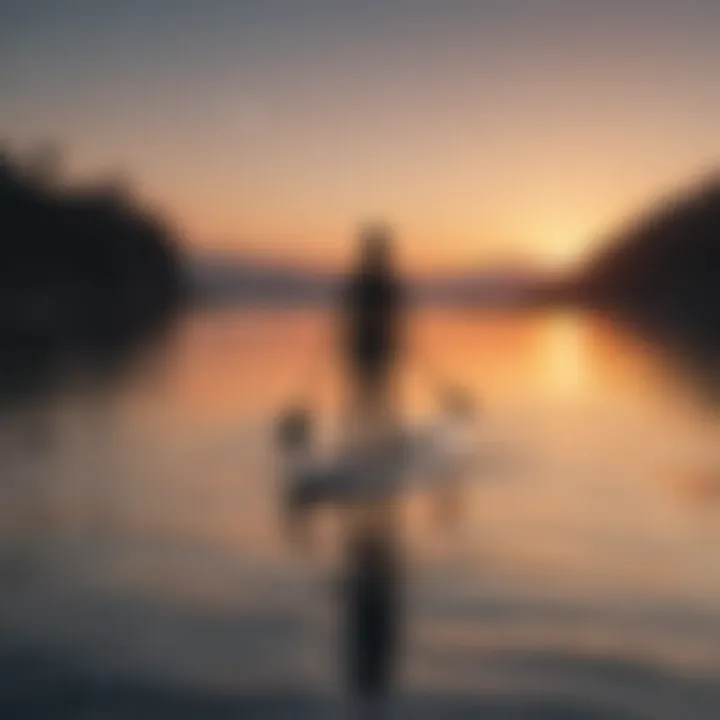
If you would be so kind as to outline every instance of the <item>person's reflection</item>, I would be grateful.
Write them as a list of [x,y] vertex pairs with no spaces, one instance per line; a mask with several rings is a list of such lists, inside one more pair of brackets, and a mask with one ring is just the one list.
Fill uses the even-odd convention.
[[365,700],[379,700],[393,687],[401,613],[401,576],[402,560],[396,532],[396,521],[392,505],[387,503],[381,506],[359,509],[347,532],[343,593],[345,654],[345,684],[350,693]]

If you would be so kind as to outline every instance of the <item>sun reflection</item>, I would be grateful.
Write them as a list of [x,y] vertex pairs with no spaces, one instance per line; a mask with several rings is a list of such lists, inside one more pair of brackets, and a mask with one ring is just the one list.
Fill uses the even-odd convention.
[[544,389],[555,397],[570,397],[577,396],[587,384],[588,378],[586,325],[577,314],[566,313],[548,318],[545,328],[545,340],[541,376],[544,380]]

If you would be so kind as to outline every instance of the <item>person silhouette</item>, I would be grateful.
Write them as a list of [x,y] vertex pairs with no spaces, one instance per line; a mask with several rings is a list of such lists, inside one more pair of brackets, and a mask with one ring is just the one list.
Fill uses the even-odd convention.
[[401,285],[393,263],[390,232],[382,226],[369,226],[360,232],[358,261],[344,287],[338,315],[341,331],[335,339],[351,390],[349,401],[350,429],[343,441],[347,443],[334,463],[316,462],[313,421],[306,407],[296,405],[282,414],[276,427],[276,439],[283,456],[288,480],[285,497],[287,526],[293,536],[303,539],[305,512],[326,502],[339,509],[345,522],[341,602],[344,629],[342,663],[347,691],[362,703],[380,701],[391,691],[395,677],[402,615],[402,548],[398,539],[399,519],[394,495],[399,472],[394,443],[397,433],[392,377],[401,351],[403,303]]
[[395,270],[391,249],[391,235],[387,228],[375,225],[363,228],[360,235],[360,248],[357,266],[346,285],[343,298],[344,350],[351,383],[354,388],[353,410],[367,421],[390,409],[392,373],[400,351],[402,303],[401,285]]
[[[401,350],[403,303],[401,285],[393,262],[390,231],[384,226],[364,226],[359,235],[359,253],[357,263],[345,286],[341,314],[343,326],[342,349],[351,387],[350,412],[359,445],[356,449],[362,458],[383,457],[383,450],[393,437],[395,412],[393,392],[393,375]],[[393,498],[386,497],[377,501],[359,499],[347,510],[354,519],[348,521],[346,540],[344,597],[346,686],[352,694],[365,700],[381,699],[393,685],[401,608],[400,594],[402,560],[396,540],[397,520]],[[367,487],[376,487],[379,477],[366,477]],[[370,474],[382,472],[378,465]],[[389,494],[392,483],[385,489]]]

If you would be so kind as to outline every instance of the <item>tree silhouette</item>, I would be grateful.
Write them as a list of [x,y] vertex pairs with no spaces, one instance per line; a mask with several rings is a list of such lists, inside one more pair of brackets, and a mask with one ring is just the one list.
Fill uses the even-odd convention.
[[126,187],[115,183],[72,184],[64,181],[56,153],[39,153],[24,157],[5,151],[0,153],[0,363],[7,376],[10,369],[41,370],[51,368],[58,357],[74,354],[97,355],[119,353],[148,337],[171,317],[181,295],[182,281],[180,270],[178,240],[166,222],[137,199]]

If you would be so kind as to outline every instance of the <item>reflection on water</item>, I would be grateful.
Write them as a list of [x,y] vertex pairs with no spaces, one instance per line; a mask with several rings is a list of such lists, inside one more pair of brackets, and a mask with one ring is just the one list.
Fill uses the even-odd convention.
[[[668,367],[645,346],[599,319],[576,315],[530,316],[428,311],[414,320],[411,345],[426,363],[475,393],[481,402],[483,441],[507,451],[509,462],[491,466],[466,490],[461,525],[439,534],[422,495],[409,497],[403,509],[405,546],[410,556],[408,642],[402,665],[402,688],[410,716],[451,705],[493,710],[498,718],[545,712],[548,717],[715,717],[720,706],[720,574],[715,557],[720,538],[718,427],[713,417],[690,401]],[[30,670],[21,677],[94,677],[98,688],[119,677],[150,694],[173,717],[195,717],[252,707],[283,711],[282,699],[301,693],[307,713],[328,711],[340,679],[332,639],[339,630],[332,610],[340,552],[331,516],[321,529],[315,557],[297,556],[281,532],[270,423],[280,407],[310,387],[326,438],[331,438],[340,412],[342,383],[327,348],[332,319],[319,311],[224,311],[190,316],[152,361],[111,389],[59,393],[41,404],[12,406],[1,416],[3,465],[0,512],[5,582],[0,592],[3,669],[17,666],[18,652]],[[417,421],[434,410],[425,368],[408,361],[402,379],[406,412]]]
[[545,379],[547,388],[558,396],[572,396],[582,391],[591,381],[588,375],[588,364],[587,360],[588,344],[585,335],[587,327],[582,318],[569,314],[562,314],[547,319],[544,342],[544,358],[539,362],[540,377]]

